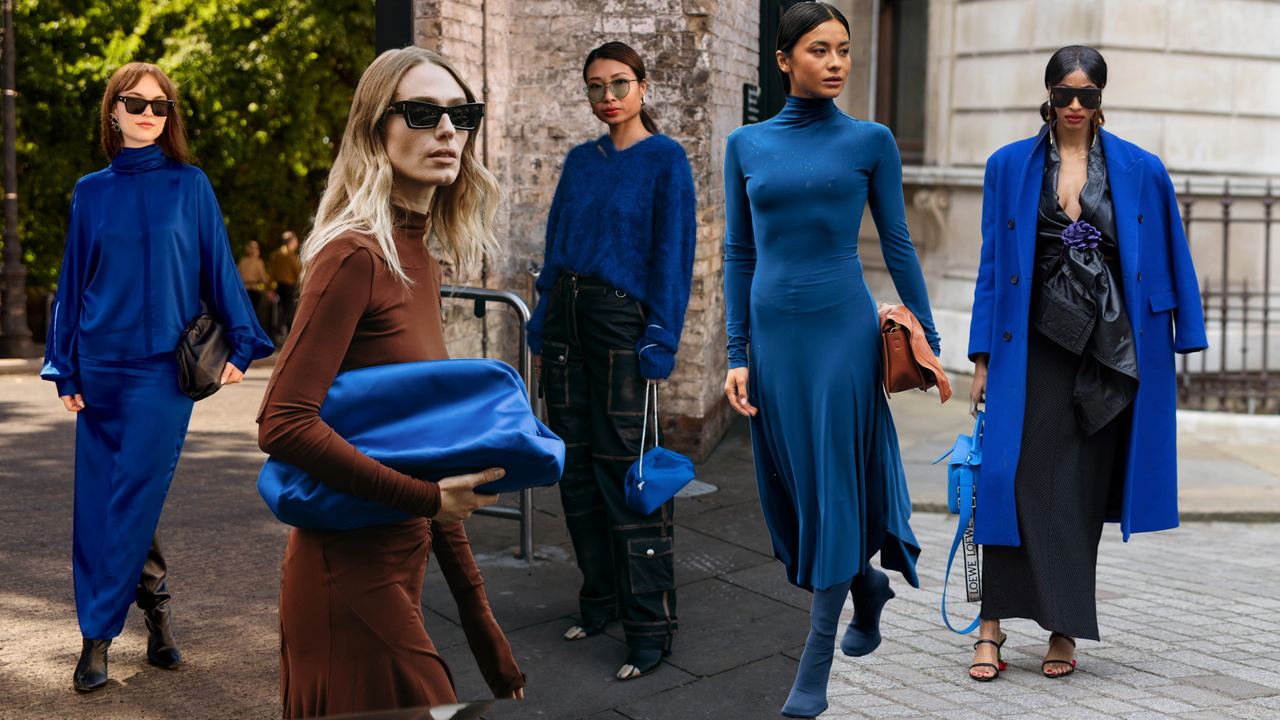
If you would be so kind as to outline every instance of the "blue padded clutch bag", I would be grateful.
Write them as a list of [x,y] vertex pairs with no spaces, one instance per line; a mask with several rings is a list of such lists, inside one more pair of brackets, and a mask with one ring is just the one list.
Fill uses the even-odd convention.
[[[525,386],[512,366],[495,360],[463,359],[385,365],[338,373],[319,412],[322,420],[363,453],[396,470],[428,482],[498,466],[506,469],[503,479],[479,486],[477,492],[494,494],[556,484],[564,472],[564,443],[533,415]],[[258,478],[258,492],[280,521],[296,527],[317,530],[348,530],[410,518],[405,512],[337,490],[273,456],[265,464]]]

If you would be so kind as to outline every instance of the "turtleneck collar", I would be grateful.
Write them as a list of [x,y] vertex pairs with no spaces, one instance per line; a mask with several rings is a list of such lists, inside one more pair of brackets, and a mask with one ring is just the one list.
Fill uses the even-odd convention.
[[168,158],[157,144],[153,144],[140,148],[121,148],[112,160],[112,168],[117,172],[135,174],[158,168],[165,164]]
[[775,118],[785,124],[800,126],[823,121],[833,116],[839,111],[835,104],[833,99],[817,98],[804,98],[788,94],[784,108]]
[[430,214],[413,211],[398,205],[394,207],[394,224],[395,228],[405,230],[426,230],[430,218]]

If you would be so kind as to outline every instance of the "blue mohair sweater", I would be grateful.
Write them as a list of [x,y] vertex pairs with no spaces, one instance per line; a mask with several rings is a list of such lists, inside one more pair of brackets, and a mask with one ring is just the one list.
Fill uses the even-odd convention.
[[536,354],[541,353],[543,328],[550,291],[563,270],[596,276],[637,298],[649,313],[646,332],[636,346],[643,378],[664,379],[672,372],[690,292],[696,237],[696,202],[691,171],[683,146],[663,135],[654,135],[619,153],[607,136],[575,147],[568,153],[548,218],[544,265],[536,285],[542,295],[527,326],[530,349]]

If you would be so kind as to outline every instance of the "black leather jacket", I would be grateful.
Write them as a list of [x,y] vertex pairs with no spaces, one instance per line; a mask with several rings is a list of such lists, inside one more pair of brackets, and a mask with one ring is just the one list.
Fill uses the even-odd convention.
[[1096,249],[1079,249],[1063,243],[1063,233],[1072,222],[1058,203],[1057,186],[1060,159],[1056,143],[1048,143],[1038,216],[1032,318],[1033,327],[1071,352],[1082,356],[1074,387],[1073,399],[1078,422],[1087,436],[1103,428],[1134,400],[1139,382],[1137,358],[1133,332],[1125,310],[1115,217],[1102,144],[1096,141],[1089,152],[1086,184],[1080,193],[1081,220],[1093,226],[1102,234]]

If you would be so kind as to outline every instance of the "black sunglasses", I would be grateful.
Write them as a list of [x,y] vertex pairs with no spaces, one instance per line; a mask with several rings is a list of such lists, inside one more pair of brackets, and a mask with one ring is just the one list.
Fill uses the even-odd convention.
[[1071,106],[1073,98],[1078,98],[1082,107],[1086,109],[1097,110],[1101,105],[1102,89],[1094,87],[1086,87],[1080,88],[1065,86],[1053,86],[1050,90],[1050,104],[1056,108],[1065,108]]
[[177,105],[175,101],[164,99],[148,100],[143,98],[120,95],[115,99],[124,103],[126,112],[133,115],[139,115],[143,113],[147,105],[151,105],[153,114],[158,117],[167,117],[171,110]]
[[391,104],[383,115],[402,114],[408,127],[415,129],[431,129],[437,127],[444,114],[448,115],[452,124],[456,129],[469,131],[477,129],[484,115],[485,103],[478,102],[449,106],[444,106],[418,101],[399,101]]

